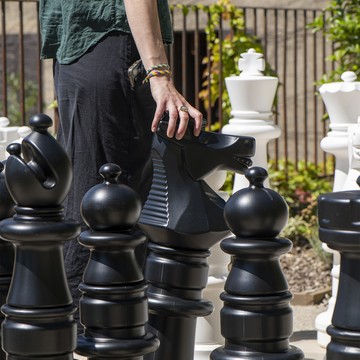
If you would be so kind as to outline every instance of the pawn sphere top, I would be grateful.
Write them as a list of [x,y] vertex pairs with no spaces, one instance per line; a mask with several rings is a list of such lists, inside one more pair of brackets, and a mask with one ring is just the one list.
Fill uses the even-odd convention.
[[122,173],[121,168],[117,165],[113,163],[110,163],[102,165],[99,171],[100,174],[104,180],[105,183],[116,184],[118,184],[118,179],[121,173]]
[[264,188],[264,181],[267,179],[268,175],[267,171],[263,168],[259,167],[253,167],[246,170],[245,175],[250,184],[250,186],[260,188]]
[[81,205],[81,213],[84,220],[89,227],[96,231],[107,231],[114,232],[128,230],[135,226],[140,215],[141,207],[141,202],[135,191],[128,186],[123,184],[119,184],[119,177],[121,170],[119,166],[113,163],[109,163],[102,166],[99,171],[100,174],[104,180],[103,183],[96,185],[87,192],[83,198]]
[[286,224],[288,219],[288,207],[285,201],[279,194],[272,190],[264,187],[264,182],[268,175],[265,169],[258,167],[252,167],[246,171],[245,175],[250,183],[249,187],[239,190],[232,195],[225,206],[224,213],[225,220],[230,230],[239,237],[273,238],[279,234]]

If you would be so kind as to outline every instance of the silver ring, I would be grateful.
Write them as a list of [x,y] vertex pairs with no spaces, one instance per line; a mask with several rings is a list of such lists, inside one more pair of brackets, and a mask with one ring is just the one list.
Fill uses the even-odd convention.
[[188,113],[189,110],[188,109],[186,106],[183,105],[179,107],[179,112],[182,111]]

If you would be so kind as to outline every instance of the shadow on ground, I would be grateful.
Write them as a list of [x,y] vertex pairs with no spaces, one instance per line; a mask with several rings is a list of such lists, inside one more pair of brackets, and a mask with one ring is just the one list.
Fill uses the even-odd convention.
[[305,331],[298,331],[294,332],[290,339],[291,342],[294,342],[304,340],[316,340],[317,336],[317,332],[314,330],[307,330]]

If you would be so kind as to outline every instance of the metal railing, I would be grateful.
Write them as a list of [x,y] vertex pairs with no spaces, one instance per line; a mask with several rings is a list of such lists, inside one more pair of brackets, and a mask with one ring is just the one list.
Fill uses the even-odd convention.
[[[269,158],[276,162],[280,160],[291,161],[297,164],[299,160],[323,165],[329,156],[320,149],[320,141],[326,134],[328,130],[328,122],[324,120],[325,110],[321,97],[317,95],[318,85],[316,84],[323,74],[333,69],[334,64],[325,60],[332,52],[332,44],[325,39],[320,33],[315,34],[306,26],[318,16],[327,16],[321,9],[291,9],[260,7],[243,7],[242,9],[245,22],[246,33],[257,37],[261,42],[265,59],[278,76],[280,84],[274,106],[274,120],[282,129],[282,136],[269,144]],[[189,13],[175,7],[173,13],[175,32],[175,43],[170,52],[170,57],[175,73],[175,83],[198,108],[203,105],[196,96],[199,92],[203,80],[201,77],[205,70],[202,60],[205,56],[209,57],[204,28],[207,20],[199,10],[189,7]],[[213,123],[215,117],[218,121],[223,122],[221,107],[222,101],[221,94],[214,108],[202,109],[206,115],[209,123]],[[223,22],[219,21],[218,36],[222,39],[226,34],[227,30]],[[218,87],[225,87],[221,73],[221,59],[219,65],[220,80]],[[181,68],[181,77],[176,75],[177,68]],[[322,172],[326,173],[325,164]],[[219,88],[219,95],[223,91]]]
[[[36,111],[40,112],[44,110],[43,65],[38,56],[41,42],[40,37],[38,17],[38,1],[34,0],[25,0],[19,1],[7,0],[1,2],[1,77],[2,81],[1,90],[1,108],[2,116],[7,116],[14,115],[16,119],[9,119],[18,121],[23,126],[26,122],[26,114],[30,111]],[[31,108],[27,108],[27,96],[36,97],[36,104],[31,104]],[[28,94],[28,85],[30,83],[34,85],[32,88],[37,94]]]
[[[282,159],[296,163],[300,160],[321,164],[325,161],[327,156],[319,147],[320,141],[327,133],[327,122],[322,119],[325,111],[321,98],[316,95],[317,87],[315,83],[324,73],[332,69],[334,65],[324,60],[332,51],[331,44],[327,43],[321,34],[314,34],[306,29],[306,25],[320,15],[325,16],[322,10],[292,9],[281,9],[261,7],[247,7],[242,9],[245,21],[246,32],[260,39],[266,60],[275,71],[280,81],[275,108],[274,120],[282,129],[282,136],[269,144],[269,158],[278,161]],[[18,103],[17,115],[21,124],[25,124],[29,113],[34,111],[45,112],[54,98],[52,83],[52,68],[51,61],[39,61],[40,39],[38,17],[38,0],[1,0],[1,66],[0,70],[1,82],[1,115],[9,116],[11,106],[14,107],[14,98]],[[196,7],[189,7],[189,11],[185,12],[174,6],[173,14],[175,37],[175,44],[168,48],[169,59],[174,73],[174,80],[177,87],[189,101],[202,110],[210,123],[216,120],[223,123],[223,115],[221,110],[222,100],[221,96],[213,107],[205,108],[198,95],[204,81],[203,76],[206,66],[202,61],[204,57],[210,55],[206,40],[205,28],[208,20],[207,13]],[[36,105],[27,105],[27,82],[36,83]],[[226,35],[226,26],[220,21],[218,32],[220,38]],[[225,86],[220,63],[219,94]],[[9,82],[10,73],[18,82],[11,88]]]

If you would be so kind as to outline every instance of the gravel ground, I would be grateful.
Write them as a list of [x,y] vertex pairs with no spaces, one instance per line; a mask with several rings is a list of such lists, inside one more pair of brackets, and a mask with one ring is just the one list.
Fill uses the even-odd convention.
[[331,264],[327,264],[322,261],[319,255],[315,253],[313,249],[306,247],[294,247],[291,251],[280,258],[281,265],[289,284],[290,291],[294,293],[304,292],[302,291],[320,290],[332,285],[331,284]]

